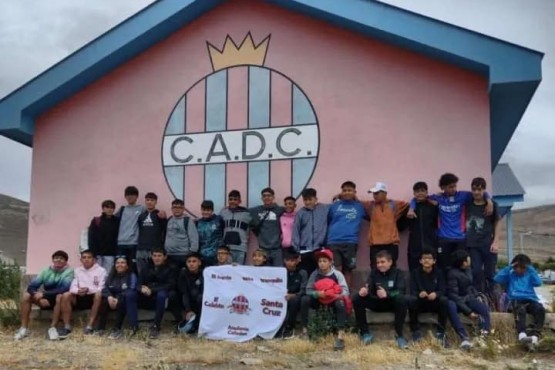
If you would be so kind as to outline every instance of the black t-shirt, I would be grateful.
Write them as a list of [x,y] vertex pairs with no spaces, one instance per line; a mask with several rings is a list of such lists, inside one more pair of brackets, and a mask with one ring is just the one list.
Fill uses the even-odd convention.
[[477,205],[472,202],[466,203],[466,245],[470,248],[490,246],[493,241],[495,229],[495,222],[498,218],[498,212],[496,203],[494,201],[494,209],[492,215],[488,216],[485,216],[485,212],[486,204],[481,205]]

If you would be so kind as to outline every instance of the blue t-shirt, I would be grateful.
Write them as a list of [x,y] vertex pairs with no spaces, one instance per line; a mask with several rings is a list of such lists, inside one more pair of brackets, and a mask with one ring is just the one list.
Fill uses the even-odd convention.
[[360,225],[363,218],[366,218],[366,212],[361,202],[354,200],[339,200],[331,204],[328,215],[328,231],[327,244],[358,244],[359,240]]

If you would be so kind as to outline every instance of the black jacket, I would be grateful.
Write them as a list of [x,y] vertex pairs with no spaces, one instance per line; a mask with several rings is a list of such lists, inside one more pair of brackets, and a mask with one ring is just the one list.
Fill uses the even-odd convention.
[[139,280],[138,289],[143,285],[147,286],[151,290],[152,294],[162,290],[170,291],[176,289],[177,273],[175,268],[167,262],[162,265],[157,267],[151,261],[147,267],[142,271],[142,275]]
[[202,269],[197,273],[192,273],[186,268],[182,268],[177,281],[178,290],[182,296],[183,307],[186,312],[193,311],[198,314],[198,310],[200,309],[199,304],[201,304],[204,287],[203,273]]
[[445,295],[446,289],[444,276],[443,272],[434,267],[430,273],[424,272],[423,268],[419,267],[418,269],[412,271],[410,275],[411,277],[410,281],[411,291],[411,295],[417,297],[422,290],[428,293],[435,292],[438,298]]
[[287,294],[295,294],[298,296],[304,295],[306,290],[307,280],[308,282],[308,276],[306,270],[298,269],[294,271],[287,271]]
[[431,248],[435,250],[437,247],[437,235],[438,215],[438,211],[437,207],[427,202],[417,202],[416,205],[415,212],[418,218],[412,219],[408,219],[409,233],[409,239],[408,246],[409,250],[413,250],[418,251],[424,248]]
[[448,284],[447,286],[448,298],[456,303],[459,310],[468,316],[473,310],[465,303],[470,299],[478,297],[479,292],[473,287],[472,274],[470,267],[464,270],[453,268],[448,271]]
[[377,287],[380,286],[385,289],[389,297],[394,297],[406,294],[406,276],[405,272],[394,267],[389,268],[391,269],[383,273],[376,269],[371,271],[367,279],[368,291],[369,297],[377,297]]
[[117,243],[119,228],[119,218],[115,216],[107,217],[104,213],[99,217],[94,217],[91,221],[88,231],[88,244],[89,248],[95,255],[108,256],[115,256],[117,252]]
[[157,210],[150,212],[146,209],[138,218],[139,233],[138,246],[138,250],[151,250],[154,248],[162,248],[164,242],[167,219],[158,217],[159,211]]
[[127,291],[134,290],[136,294],[137,284],[137,276],[131,272],[124,273],[126,274],[110,273],[106,280],[105,285],[102,291],[102,296],[107,297],[111,296],[117,298]]

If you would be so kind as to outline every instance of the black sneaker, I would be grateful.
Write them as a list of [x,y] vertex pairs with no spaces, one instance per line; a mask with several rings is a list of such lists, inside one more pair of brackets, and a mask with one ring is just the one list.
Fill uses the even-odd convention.
[[335,341],[333,349],[336,351],[341,351],[345,349],[345,344],[343,339],[337,338]]
[[158,326],[154,325],[152,327],[151,325],[149,332],[149,336],[151,339],[155,339],[159,337],[160,333],[160,330]]
[[71,329],[65,328],[60,328],[62,329],[58,329],[58,338],[61,339],[66,339],[71,333]]
[[108,339],[116,340],[121,338],[123,335],[123,333],[121,329],[113,329],[108,337]]
[[284,329],[282,336],[283,339],[290,339],[294,338],[294,333],[293,329],[288,328],[290,329]]

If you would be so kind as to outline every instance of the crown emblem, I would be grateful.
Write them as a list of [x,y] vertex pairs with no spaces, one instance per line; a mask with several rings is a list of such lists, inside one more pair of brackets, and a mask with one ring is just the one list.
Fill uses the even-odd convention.
[[221,50],[208,42],[207,45],[213,69],[215,71],[237,65],[264,65],[267,51],[270,39],[270,34],[257,45],[256,46],[250,33],[249,32],[238,47],[231,37],[227,35],[222,49]]

